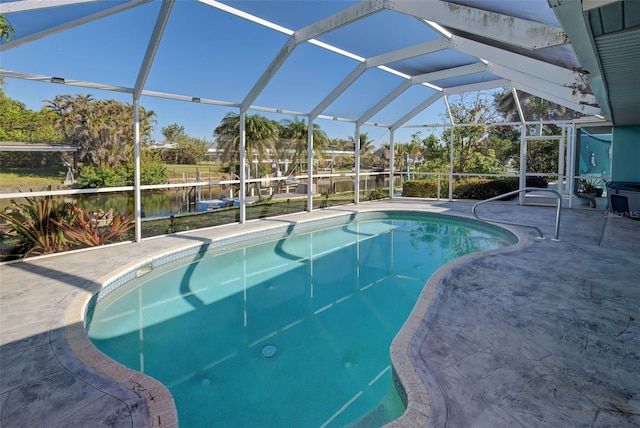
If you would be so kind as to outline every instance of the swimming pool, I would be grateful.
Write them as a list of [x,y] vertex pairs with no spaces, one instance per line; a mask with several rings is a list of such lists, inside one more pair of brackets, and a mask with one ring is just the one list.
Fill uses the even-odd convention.
[[404,410],[393,385],[388,347],[412,309],[425,282],[442,264],[467,253],[506,246],[516,242],[513,234],[480,223],[447,217],[396,212],[363,214],[300,227],[286,227],[275,235],[267,234],[248,242],[243,239],[227,240],[175,261],[165,260],[134,272],[137,278],[116,287],[108,287],[92,301],[87,316],[87,331],[94,344],[111,358],[162,381],[174,395],[181,427],[230,426],[379,426],[400,416]]

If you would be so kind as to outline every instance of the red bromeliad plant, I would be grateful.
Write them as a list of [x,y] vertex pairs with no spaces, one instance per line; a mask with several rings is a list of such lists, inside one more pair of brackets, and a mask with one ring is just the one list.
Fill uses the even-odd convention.
[[123,214],[115,214],[106,225],[102,225],[100,220],[74,203],[66,203],[67,209],[69,213],[69,218],[59,224],[68,240],[74,244],[82,247],[103,245],[109,242],[115,241],[119,239],[135,226],[134,220],[131,215],[127,216]]
[[22,242],[22,247],[26,249],[25,256],[32,254],[48,254],[68,250],[71,244],[65,235],[60,224],[65,222],[66,211],[64,205],[57,202],[50,195],[43,198],[26,198],[26,203],[21,204],[11,199],[12,208],[11,212],[0,213],[0,217],[5,218]]
[[11,200],[11,212],[0,212],[0,217],[7,221],[20,241],[17,251],[25,256],[56,253],[66,251],[73,248],[97,246],[122,239],[135,225],[133,217],[118,213],[108,218],[94,218],[93,213],[88,212],[74,203],[59,203],[50,196],[46,196],[42,198],[25,198],[27,203],[21,203]]

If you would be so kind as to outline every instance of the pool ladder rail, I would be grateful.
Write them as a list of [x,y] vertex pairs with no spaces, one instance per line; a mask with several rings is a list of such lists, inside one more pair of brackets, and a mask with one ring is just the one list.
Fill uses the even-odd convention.
[[480,218],[476,212],[476,208],[480,205],[489,202],[502,199],[502,198],[516,194],[529,191],[540,191],[552,193],[555,195],[558,200],[556,211],[555,230],[554,238],[552,238],[552,241],[560,241],[559,236],[559,231],[560,219],[562,204],[562,196],[558,191],[551,189],[525,187],[500,195],[475,203],[472,208],[472,213],[476,219],[490,222],[530,228],[535,229],[539,236],[535,239],[544,240],[545,238],[541,229],[534,225],[498,220],[492,220]]

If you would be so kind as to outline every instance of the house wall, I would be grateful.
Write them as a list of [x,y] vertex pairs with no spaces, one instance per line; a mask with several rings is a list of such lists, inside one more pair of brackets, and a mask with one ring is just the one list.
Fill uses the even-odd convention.
[[613,127],[612,180],[613,181],[625,181],[640,182],[640,126],[627,126],[623,127]]

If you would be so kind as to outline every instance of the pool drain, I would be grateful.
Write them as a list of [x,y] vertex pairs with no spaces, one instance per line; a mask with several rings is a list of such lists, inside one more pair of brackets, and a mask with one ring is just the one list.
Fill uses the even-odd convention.
[[266,345],[263,349],[261,353],[262,357],[266,359],[270,359],[276,356],[277,352],[277,350],[275,346],[271,345]]

